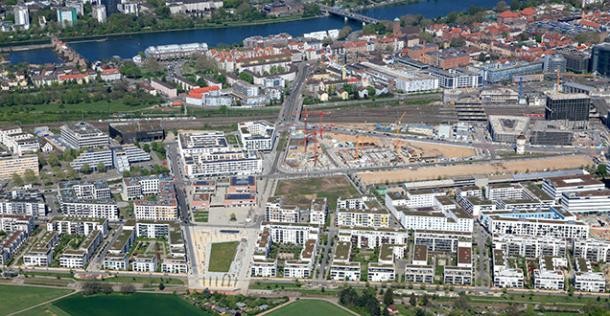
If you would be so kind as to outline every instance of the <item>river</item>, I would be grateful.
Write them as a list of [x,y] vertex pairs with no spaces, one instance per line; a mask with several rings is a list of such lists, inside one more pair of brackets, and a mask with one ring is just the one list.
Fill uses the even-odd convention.
[[[130,58],[150,46],[172,44],[179,44],[195,42],[206,42],[211,48],[221,43],[232,44],[241,42],[244,38],[255,35],[267,35],[285,32],[297,37],[304,33],[332,29],[339,29],[346,25],[342,17],[330,16],[317,18],[304,20],[249,26],[240,26],[210,29],[202,29],[139,34],[119,36],[110,36],[102,40],[94,40],[74,42],[70,43],[72,47],[90,61],[108,59],[114,56],[118,56],[122,58]],[[380,19],[390,20],[406,14],[422,15],[429,18],[444,16],[451,12],[465,10],[472,6],[491,8],[496,4],[496,0],[425,0],[420,2],[408,4],[401,4],[371,8],[362,11],[363,14]],[[51,63],[60,61],[51,49],[39,49],[27,51],[13,52],[9,54],[10,63]],[[350,21],[346,23],[356,30],[362,26],[358,23]]]

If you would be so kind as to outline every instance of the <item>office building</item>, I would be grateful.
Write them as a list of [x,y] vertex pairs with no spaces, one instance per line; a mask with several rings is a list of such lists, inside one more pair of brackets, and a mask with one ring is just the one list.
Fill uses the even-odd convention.
[[492,138],[495,142],[499,142],[515,144],[518,136],[526,133],[529,125],[529,118],[524,116],[508,116],[490,115],[488,119],[489,123],[489,131]]
[[588,125],[589,116],[591,101],[590,97],[585,94],[566,94],[552,91],[546,94],[545,120],[562,122],[566,126],[570,126],[574,128],[586,128]]
[[138,121],[134,123],[110,123],[108,126],[109,136],[114,139],[117,139],[121,144],[128,143],[162,141],[165,137],[165,129],[158,123],[142,121]]
[[592,50],[591,65],[591,71],[599,74],[605,76],[610,76],[610,43],[603,43],[594,46]]
[[564,176],[547,178],[543,180],[542,191],[557,201],[560,201],[564,193],[588,191],[600,190],[605,189],[604,183],[594,178],[590,175],[580,175],[576,176]]
[[544,73],[548,73],[553,74],[558,73],[556,72],[562,73],[566,71],[567,64],[567,60],[564,56],[560,54],[555,54],[557,55],[546,55],[543,60],[543,67]]
[[566,60],[566,70],[572,72],[578,73],[580,74],[589,72],[589,68],[591,59],[590,53],[573,50],[563,50],[559,53],[563,55]]
[[61,127],[61,138],[71,147],[75,149],[88,148],[103,147],[108,146],[109,142],[108,135],[92,125],[86,122],[81,122],[66,124]]
[[107,14],[105,6],[101,4],[97,4],[92,6],[92,15],[93,19],[102,24],[106,22],[107,18]]
[[543,69],[543,62],[528,63],[524,62],[522,63],[508,63],[504,64],[496,63],[483,65],[478,68],[483,81],[491,84],[506,81],[511,81],[514,76],[535,74],[542,73]]
[[33,155],[21,156],[5,155],[7,156],[0,156],[0,180],[11,180],[14,174],[24,177],[26,170],[31,170],[35,176],[39,176],[39,170],[38,155]]
[[567,211],[575,214],[590,213],[605,213],[610,212],[610,190],[606,189],[601,190],[568,192],[563,192],[560,202],[562,208]]
[[77,9],[74,7],[60,7],[56,9],[57,23],[63,27],[67,27],[72,26],[77,22]]

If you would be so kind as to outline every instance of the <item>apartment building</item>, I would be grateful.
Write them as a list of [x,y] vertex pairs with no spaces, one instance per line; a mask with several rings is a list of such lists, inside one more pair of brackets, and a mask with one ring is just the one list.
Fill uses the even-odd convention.
[[127,201],[130,200],[141,199],[147,196],[151,195],[155,195],[159,192],[160,182],[165,179],[161,177],[154,175],[150,176],[143,176],[137,177],[123,178],[121,195],[123,200]]
[[313,199],[310,206],[309,213],[309,223],[315,225],[325,225],[326,221],[326,217],[328,210],[327,198],[319,198],[317,199]]
[[238,123],[238,132],[242,146],[247,150],[252,150],[269,151],[273,149],[273,147],[276,135],[274,126],[268,122],[264,121],[250,121],[246,122],[242,122]]
[[518,235],[505,234],[503,235],[494,236],[493,241],[494,248],[503,250],[503,253],[510,257],[538,258],[547,256],[554,257],[565,257],[567,253],[568,244],[566,239],[558,238],[551,236],[544,235],[540,236]]
[[108,135],[89,123],[82,121],[79,122],[63,125],[60,130],[61,139],[73,149],[90,148],[109,146],[109,139]]
[[565,286],[565,277],[563,272],[560,268],[556,267],[553,261],[553,257],[545,256],[539,258],[539,268],[533,271],[534,284],[534,288],[540,289],[553,290],[563,290]]
[[406,245],[398,245],[384,244],[380,246],[379,251],[378,263],[382,265],[393,265],[395,261],[404,258],[406,249]]
[[606,286],[606,281],[603,272],[593,272],[591,266],[590,262],[582,258],[576,258],[575,263],[574,283],[574,287],[577,291],[590,292],[605,292]]
[[22,231],[29,235],[33,231],[34,227],[34,221],[31,216],[23,215],[0,215],[0,230],[7,233],[11,233],[17,231]]
[[301,224],[292,224],[284,223],[280,224],[268,223],[263,223],[261,229],[269,229],[271,240],[275,243],[288,243],[298,245],[304,245],[307,240],[312,239],[318,239],[319,233],[319,228],[316,226]]
[[58,236],[59,236],[56,232],[46,231],[36,242],[30,249],[29,251],[24,254],[23,258],[23,262],[26,267],[30,267],[37,266],[47,267],[51,264],[53,257],[53,251],[59,240]]
[[163,223],[143,221],[138,221],[135,227],[136,237],[141,238],[148,238],[153,239],[162,238],[169,239],[170,231],[170,226],[174,226],[169,223]]
[[111,270],[127,270],[129,266],[129,260],[128,256],[129,252],[135,241],[136,237],[135,231],[132,229],[127,229],[124,225],[123,228],[109,248],[107,253],[104,259],[103,264],[104,269]]
[[250,277],[277,277],[277,259],[271,260],[265,259],[255,259],[251,262],[250,267]]
[[65,181],[59,183],[59,194],[58,199],[61,207],[61,211],[65,216],[76,217],[104,218],[114,222],[119,219],[118,214],[118,207],[116,203],[111,197],[110,189],[105,181],[86,182],[88,181]]
[[184,274],[188,273],[188,266],[186,262],[185,258],[184,258],[167,257],[162,259],[161,266],[161,272],[165,273],[176,274]]
[[157,272],[158,260],[156,255],[140,255],[138,256],[133,256],[132,258],[131,265],[132,271],[139,272]]
[[500,183],[488,186],[486,191],[487,199],[494,201],[501,200],[519,200],[527,197],[525,192],[525,188],[520,184],[506,183]]
[[557,201],[561,199],[563,193],[573,192],[590,191],[606,189],[604,183],[594,178],[590,175],[582,175],[578,176],[567,176],[547,178],[543,180],[542,190]]
[[497,203],[487,199],[485,199],[476,195],[467,196],[458,195],[457,201],[459,205],[463,208],[465,212],[472,215],[473,217],[478,218],[483,214],[488,213],[495,212],[497,207]]
[[23,246],[28,236],[27,232],[19,230],[8,233],[4,238],[0,239],[0,266],[4,266],[8,265],[13,258],[16,252]]
[[524,274],[522,269],[518,268],[509,262],[503,251],[500,249],[494,249],[492,253],[493,253],[493,278],[495,287],[508,288],[522,288],[524,285]]
[[377,247],[380,247],[385,244],[398,245],[406,244],[408,240],[409,236],[407,231],[400,229],[390,229],[356,228],[340,227],[338,233],[338,237],[340,241],[350,242],[357,248],[364,248],[373,249]]
[[315,239],[310,239],[305,242],[303,249],[300,254],[298,260],[286,260],[284,264],[284,268],[283,273],[284,278],[310,278],[313,274],[314,266],[315,262],[315,258],[317,251],[318,241]]
[[103,218],[99,219],[78,219],[66,217],[54,217],[51,221],[47,223],[47,231],[55,231],[61,234],[75,235],[86,236],[90,235],[94,231],[100,231],[104,237],[108,232],[108,220]]
[[101,232],[97,230],[90,233],[81,243],[80,247],[77,249],[69,249],[65,250],[59,257],[59,263],[60,267],[74,269],[84,269],[88,264],[94,253],[101,243],[103,239]]
[[457,208],[453,210],[441,211],[430,207],[413,209],[408,208],[396,207],[390,205],[388,207],[392,213],[398,220],[403,227],[408,230],[431,230],[457,232],[472,232],[473,228],[473,217],[460,208]]
[[337,209],[337,226],[352,227],[379,228],[389,228],[390,214],[385,210],[380,207],[374,207],[376,208],[356,209],[349,209],[345,208]]
[[508,234],[534,237],[539,236],[548,236],[561,239],[586,239],[589,235],[589,227],[586,223],[571,220],[551,219],[525,218],[508,218],[495,215],[490,215],[488,220],[489,224],[487,228],[492,236],[504,235]]
[[371,282],[393,282],[396,278],[395,266],[392,264],[387,264],[369,263],[367,271],[367,280]]
[[164,181],[159,181],[158,190],[154,195],[149,195],[145,198],[133,202],[134,209],[134,213],[136,220],[155,221],[176,221],[178,218],[178,205],[173,181]]
[[409,264],[405,266],[405,281],[409,283],[433,283],[434,277],[434,267],[427,265],[409,265]]
[[46,215],[46,205],[43,197],[41,193],[37,191],[27,190],[15,190],[11,191],[0,192],[0,215],[21,215],[30,216],[34,218],[45,217]]
[[332,280],[345,281],[359,281],[361,276],[361,271],[360,262],[350,262],[351,252],[352,245],[351,242],[344,242],[340,241],[336,243],[334,254],[334,257],[331,264],[330,269],[330,277]]
[[390,204],[396,207],[416,208],[429,207],[433,207],[435,202],[435,197],[441,196],[445,196],[446,192],[433,189],[410,189],[406,190],[402,190],[395,192],[388,192],[385,197],[385,201],[386,205]]
[[217,176],[248,175],[260,173],[262,170],[262,156],[256,151],[229,146],[227,139],[222,132],[182,131],[178,136],[179,150],[180,156],[184,163],[185,169],[185,173],[190,177],[206,177]]
[[445,265],[443,268],[443,280],[444,284],[463,285],[473,285],[473,275],[472,268],[465,267],[451,266]]
[[468,232],[449,232],[443,231],[421,230],[416,230],[414,233],[414,245],[425,245],[429,251],[436,252],[456,253],[458,250],[458,246],[459,242],[472,242],[472,234]]
[[591,239],[579,240],[574,239],[573,247],[574,253],[574,257],[581,258],[585,259],[592,262],[610,262],[610,241],[590,238]]

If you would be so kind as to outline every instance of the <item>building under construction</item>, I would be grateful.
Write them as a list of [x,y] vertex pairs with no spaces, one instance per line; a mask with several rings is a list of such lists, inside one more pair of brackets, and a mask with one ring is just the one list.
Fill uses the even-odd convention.
[[119,123],[110,123],[108,126],[108,131],[111,138],[120,138],[120,143],[150,142],[151,141],[162,141],[165,137],[165,131],[159,122],[139,122]]

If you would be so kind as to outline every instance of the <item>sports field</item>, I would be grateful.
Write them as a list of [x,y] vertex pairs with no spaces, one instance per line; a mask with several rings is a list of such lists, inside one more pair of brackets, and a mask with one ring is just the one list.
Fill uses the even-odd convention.
[[355,315],[350,313],[338,306],[329,302],[318,300],[303,299],[285,306],[266,315],[269,316],[283,316],[287,315],[294,316],[309,316],[313,315],[320,316],[348,316]]
[[72,292],[72,290],[66,289],[59,289],[36,287],[4,285],[0,285],[0,315],[4,315],[25,309],[31,306],[39,304],[44,302],[67,294]]
[[123,315],[135,316],[168,315],[198,315],[207,316],[211,314],[196,307],[191,305],[185,300],[178,296],[166,294],[161,295],[157,294],[136,293],[127,295],[118,294],[90,296],[86,297],[79,294],[61,300],[53,304],[56,307],[68,314],[74,316],[100,316]]
[[213,272],[228,272],[230,268],[232,261],[234,260],[239,242],[235,241],[230,241],[232,242],[213,243],[211,249],[208,271]]

